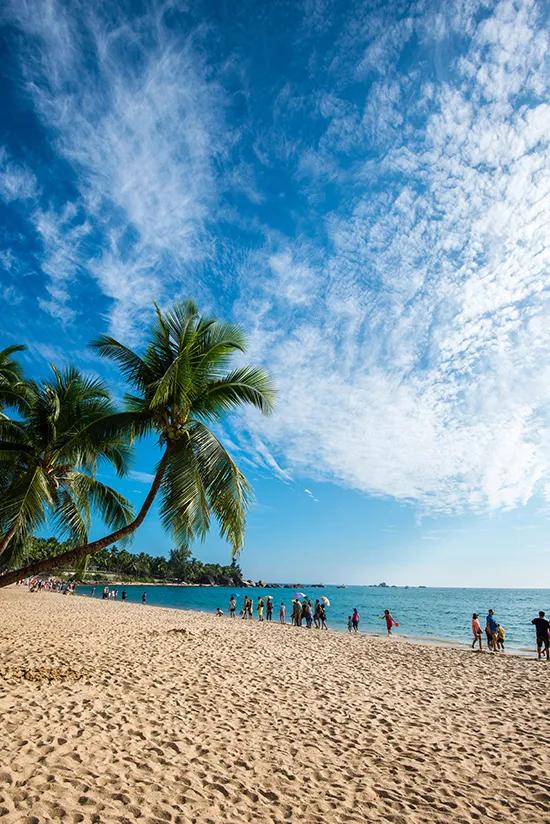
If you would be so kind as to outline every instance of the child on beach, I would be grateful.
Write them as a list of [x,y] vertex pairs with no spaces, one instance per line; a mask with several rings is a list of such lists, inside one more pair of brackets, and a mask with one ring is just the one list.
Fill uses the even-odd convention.
[[495,638],[496,645],[496,649],[504,650],[505,631],[502,625],[498,624],[497,627],[496,640]]
[[353,613],[351,617],[352,627],[354,632],[357,633],[358,631],[359,622],[360,618],[357,608],[354,608]]
[[279,619],[280,623],[285,624],[286,622],[286,607],[284,603],[280,603],[279,615]]
[[498,628],[497,622],[494,617],[494,611],[491,609],[489,609],[486,619],[486,625],[485,629],[487,640],[488,647],[490,651],[497,651],[496,642],[496,636]]
[[351,633],[353,627],[352,616],[348,616],[348,622],[347,624],[349,633]]
[[224,612],[220,609],[222,608],[217,607],[216,610],[216,614],[215,612],[216,617],[223,617]]
[[474,638],[472,644],[472,648],[473,650],[477,642],[479,644],[479,649],[482,650],[482,634],[481,625],[477,614],[473,612],[471,624],[472,632]]
[[385,609],[383,617],[386,623],[387,633],[389,637],[391,635],[391,631],[393,626],[398,627],[399,625],[394,619],[388,609]]

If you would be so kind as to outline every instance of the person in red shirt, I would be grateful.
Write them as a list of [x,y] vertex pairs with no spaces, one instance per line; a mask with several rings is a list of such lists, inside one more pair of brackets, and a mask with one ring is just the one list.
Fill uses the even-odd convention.
[[474,638],[472,644],[472,649],[474,649],[477,641],[479,644],[479,649],[482,650],[482,631],[480,622],[477,614],[475,612],[472,616],[471,627]]
[[394,619],[388,609],[384,610],[384,614],[383,618],[385,619],[386,623],[387,632],[388,636],[391,635],[391,631],[393,626],[397,627],[400,625]]

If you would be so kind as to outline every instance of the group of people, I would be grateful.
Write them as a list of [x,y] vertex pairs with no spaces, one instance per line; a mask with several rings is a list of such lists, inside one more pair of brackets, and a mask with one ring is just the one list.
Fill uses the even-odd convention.
[[42,590],[49,591],[59,592],[63,594],[74,594],[76,589],[76,581],[66,581],[52,577],[44,579],[34,577],[27,580],[26,582],[30,592],[34,592]]
[[[114,588],[110,589],[108,586],[104,586],[102,592],[102,599],[105,600],[109,599],[112,600],[118,600],[119,592],[118,588]],[[126,602],[127,596],[126,589],[121,591],[121,600]],[[91,597],[95,597],[96,587],[94,586],[91,591],[90,594]]]
[[[304,626],[308,628],[328,629],[327,622],[327,607],[329,603],[327,598],[323,596],[314,603],[307,597],[293,599],[290,619],[291,626]],[[264,599],[263,595],[258,597],[255,609],[258,621],[272,621],[274,609],[273,597],[269,595]],[[242,607],[239,612],[240,617],[245,620],[253,620],[254,606],[252,598],[245,594]],[[352,614],[348,618],[347,626],[350,633],[358,633],[359,629],[360,616],[357,608],[354,608]],[[395,620],[387,608],[380,619],[385,621],[387,634],[391,635],[392,627],[399,627],[399,623]],[[235,618],[237,613],[237,603],[236,596],[232,594],[229,600],[229,618]],[[286,624],[286,604],[282,601],[279,607],[279,623]],[[218,606],[215,613],[219,618],[224,615],[223,610]]]
[[[305,626],[309,628],[313,627],[321,629],[328,629],[327,621],[326,605],[323,599],[316,599],[314,606],[309,598],[302,599],[296,598],[292,600],[291,622],[292,626]],[[274,606],[273,597],[269,595],[264,599],[263,595],[258,597],[255,609],[258,621],[273,621]],[[245,594],[242,607],[238,613],[243,620],[253,620],[254,606],[252,598]],[[231,595],[229,601],[229,618],[235,618],[237,611],[236,595]],[[279,607],[279,623],[287,624],[286,615],[286,604],[282,601]],[[219,606],[216,610],[216,615],[220,617],[225,613]]]
[[[494,610],[490,608],[486,617],[485,630],[488,650],[494,652],[504,651],[504,645],[506,634],[504,627],[496,621]],[[536,641],[538,658],[541,659],[544,650],[547,660],[550,660],[550,622],[546,619],[544,611],[539,611],[538,617],[530,622],[536,627]],[[473,637],[472,650],[478,645],[480,650],[482,649],[482,629],[478,614],[473,612],[471,623]]]
[[[350,633],[357,633],[359,629],[360,616],[357,608],[354,608],[352,614],[348,618],[347,626]],[[399,623],[395,620],[388,609],[386,609],[380,619],[385,621],[387,634],[389,636],[391,635],[393,627],[399,627]]]
[[[102,600],[118,600],[119,592],[118,588],[111,589],[107,586],[104,586],[102,590]],[[121,592],[121,601],[125,602],[127,599],[127,593],[124,588]],[[147,596],[146,592],[142,592],[141,601],[144,605],[147,601]],[[90,597],[95,597],[96,592],[96,588],[95,586],[91,588]]]

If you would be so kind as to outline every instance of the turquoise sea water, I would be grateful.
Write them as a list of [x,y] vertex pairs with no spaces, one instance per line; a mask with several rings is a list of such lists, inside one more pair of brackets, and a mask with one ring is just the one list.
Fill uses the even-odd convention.
[[[526,650],[534,650],[534,629],[530,622],[542,608],[550,616],[550,589],[493,589],[369,587],[348,586],[344,589],[333,586],[327,586],[321,589],[304,587],[302,590],[313,602],[322,595],[326,595],[332,603],[326,614],[329,628],[343,630],[347,629],[347,618],[356,606],[361,616],[360,631],[377,634],[385,634],[385,626],[381,617],[385,608],[389,609],[401,626],[393,631],[403,637],[466,643],[471,641],[470,623],[472,612],[478,612],[483,628],[488,608],[494,609],[496,619],[506,629],[506,648]],[[119,586],[119,600],[122,589],[126,589],[128,601],[140,603],[143,591],[147,593],[147,605],[214,612],[218,606],[227,613],[230,593],[237,595],[238,611],[246,593],[252,597],[255,605],[258,596],[272,595],[274,600],[274,620],[278,620],[279,605],[283,601],[287,607],[287,621],[289,617],[294,590],[277,588],[236,589],[219,587],[137,586]],[[79,586],[78,593],[90,596],[92,587]],[[102,587],[96,587],[95,598],[101,598]]]

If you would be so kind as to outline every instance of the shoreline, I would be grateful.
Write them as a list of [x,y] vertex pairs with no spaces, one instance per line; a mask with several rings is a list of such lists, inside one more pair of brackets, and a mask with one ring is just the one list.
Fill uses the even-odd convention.
[[[538,657],[535,642],[532,648],[523,647],[507,646],[504,652],[493,653],[485,647],[481,651],[472,649],[469,642],[437,636],[428,637],[400,632],[392,634],[390,642],[408,642],[414,644],[438,647],[476,654],[491,655],[504,658],[509,657],[516,657],[529,659]],[[136,604],[151,609],[167,609],[179,612],[201,615],[212,615],[211,610],[164,604],[152,604],[148,602],[144,605]],[[363,637],[381,639],[387,639],[386,633],[382,631],[380,633],[360,630],[356,635]],[[349,631],[345,627],[331,626],[327,632],[349,635]],[[245,621],[240,616],[230,619],[228,615],[224,614],[223,619],[255,624],[259,623],[255,617],[252,621]],[[104,601],[96,595],[93,599],[88,593],[79,593],[77,587],[76,596],[91,600]],[[126,584],[113,582],[112,586],[148,586],[145,584]],[[288,620],[285,626],[293,630],[308,629],[305,627],[293,627]],[[263,623],[271,626],[280,625],[279,620],[275,619],[271,622],[264,621]],[[106,599],[106,603],[124,603],[118,599],[114,601]],[[314,633],[323,633],[326,631],[311,629]],[[228,590],[232,587],[223,587]],[[87,584],[81,586],[94,586]],[[61,594],[53,592],[48,594]],[[204,586],[202,585],[189,585],[193,586]]]

